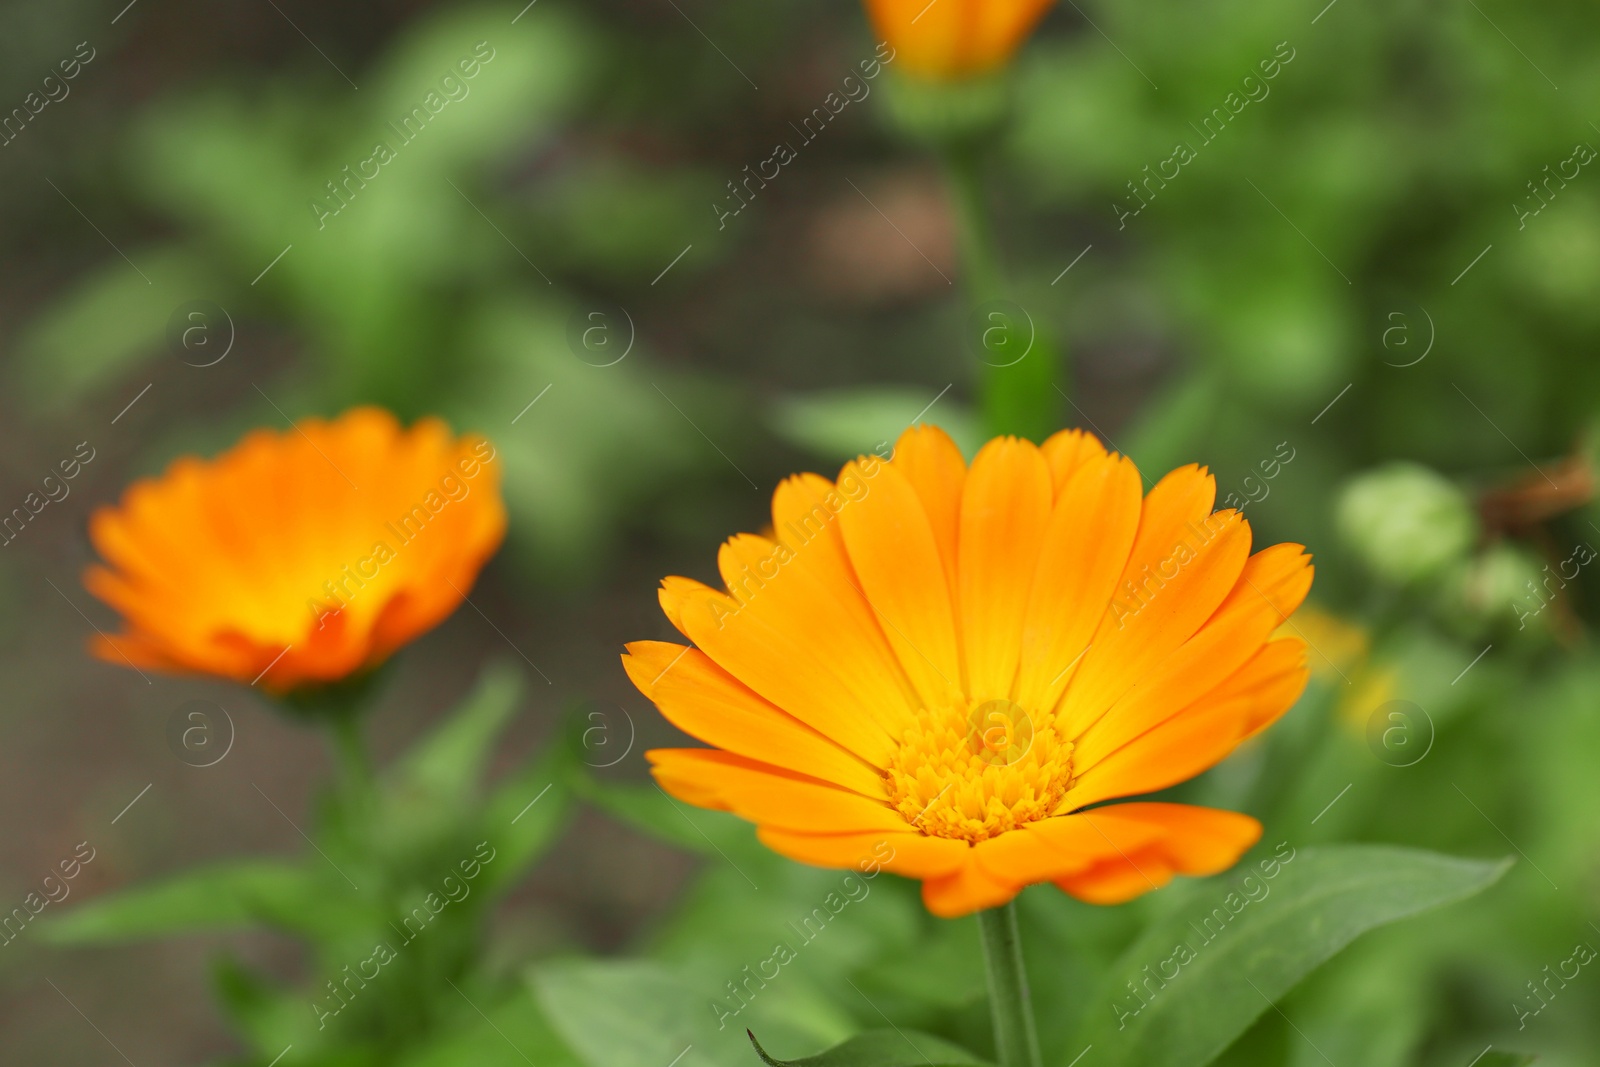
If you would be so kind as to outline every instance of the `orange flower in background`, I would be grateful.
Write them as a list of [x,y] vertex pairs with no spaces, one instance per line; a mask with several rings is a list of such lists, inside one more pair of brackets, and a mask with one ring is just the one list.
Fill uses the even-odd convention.
[[1215,480],[1195,465],[1168,473],[1146,496],[1135,466],[1080,430],[1058,433],[1041,447],[1011,437],[991,440],[968,467],[952,440],[937,428],[918,427],[903,434],[890,462],[864,457],[845,466],[836,482],[807,473],[782,482],[772,500],[772,536],[738,535],[722,546],[718,563],[727,592],[678,576],[662,582],[664,613],[694,647],[651,641],[629,644],[624,662],[631,679],[672,723],[713,747],[648,752],[662,788],[684,801],[752,820],[766,845],[796,860],[827,867],[881,866],[922,882],[926,906],[947,918],[1003,904],[1028,884],[1049,881],[1084,901],[1116,904],[1164,884],[1175,874],[1206,875],[1226,869],[1259,838],[1259,823],[1237,813],[1169,803],[1094,804],[1164,789],[1206,770],[1289,709],[1306,684],[1305,644],[1271,635],[1308,592],[1313,570],[1300,545],[1279,544],[1250,556],[1250,526],[1234,511],[1213,512]]
[[916,75],[941,80],[952,80],[984,73],[1005,64],[1029,32],[1051,6],[1052,0],[865,0],[877,34],[896,50],[896,62]]
[[111,662],[171,671],[216,675],[282,692],[302,685],[333,682],[377,664],[398,648],[436,625],[457,607],[504,536],[506,521],[493,445],[483,438],[457,438],[437,419],[423,419],[406,431],[386,410],[359,407],[332,421],[309,419],[286,431],[256,430],[215,460],[181,457],[160,477],[132,484],[118,506],[99,509],[90,520],[90,537],[106,564],[87,569],[85,587],[124,616],[124,633],[93,640],[92,651]]

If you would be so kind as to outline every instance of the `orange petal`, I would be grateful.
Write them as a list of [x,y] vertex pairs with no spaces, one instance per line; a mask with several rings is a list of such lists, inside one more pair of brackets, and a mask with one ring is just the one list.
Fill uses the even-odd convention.
[[1131,803],[1110,806],[1069,818],[1095,817],[1096,825],[1116,842],[1152,831],[1156,834],[1135,850],[1123,849],[1102,858],[1087,870],[1055,880],[1059,888],[1087,902],[1102,905],[1120,903],[1167,884],[1175,874],[1200,877],[1218,873],[1232,866],[1260,837],[1261,825],[1249,816],[1216,809],[1164,803]]
[[951,874],[969,861],[970,848],[963,841],[928,836],[917,832],[899,833],[804,834],[771,827],[763,827],[758,830],[760,840],[774,850],[794,860],[820,867],[856,869],[871,873],[874,864],[899,875],[918,879],[937,878]]
[[1178,712],[1224,681],[1256,653],[1282,620],[1300,604],[1310,587],[1312,574],[1308,559],[1297,545],[1278,544],[1249,558],[1234,587],[1213,617],[1079,737],[1073,761],[1079,774],[1095,766],[1100,759]]
[[1060,493],[1079,470],[1093,460],[1105,457],[1109,453],[1097,436],[1080,429],[1070,429],[1056,432],[1039,447],[1051,470],[1053,489],[1056,494]]
[[891,462],[905,477],[922,503],[936,541],[949,589],[957,589],[957,547],[962,495],[967,473],[965,461],[953,440],[937,426],[919,425],[906,430],[897,441]]
[[730,539],[719,552],[718,565],[730,593],[740,603],[736,615],[723,619],[725,628],[752,626],[760,632],[781,635],[787,645],[806,648],[809,654],[824,663],[856,699],[856,706],[888,733],[897,734],[909,723],[912,711],[911,690],[894,655],[863,598],[851,583],[826,578],[826,553],[816,553],[823,568],[811,567],[812,546],[794,547],[746,533]]
[[1146,496],[1135,543],[1116,595],[1063,698],[1061,717],[1068,737],[1079,737],[1120,697],[1147,676],[1201,627],[1233,588],[1249,554],[1250,527],[1235,512],[1208,513],[1214,494],[1214,480],[1192,466],[1170,473]]
[[760,698],[696,649],[662,642],[636,642],[629,645],[622,662],[631,679],[671,723],[697,739],[733,753],[799,773],[807,774],[877,799],[886,799],[883,776],[824,736]]
[[1017,699],[1024,708],[1053,709],[1067,686],[1070,674],[1098,629],[1131,552],[1141,509],[1141,481],[1136,467],[1123,456],[1101,455],[1085,462],[1059,491],[1041,552],[1021,636],[1022,650]]
[[961,644],[966,662],[966,692],[972,701],[1011,697],[1019,657],[1025,614],[1051,513],[1052,495],[1049,469],[1033,443],[1007,436],[990,441],[978,454],[967,477],[961,501],[958,566]]
[[774,630],[763,613],[742,610],[737,599],[705,588],[686,591],[678,611],[687,636],[717,664],[762,697],[875,766],[885,767],[894,744],[868,706],[873,692],[856,692],[828,661],[819,656],[805,634],[797,634],[788,625]]
[[839,521],[852,566],[889,642],[925,705],[940,705],[960,690],[961,675],[952,602],[932,527],[910,482],[893,464],[874,464],[870,478],[853,462],[841,472],[841,480],[851,475],[869,487],[865,495],[839,512]]
[[716,806],[755,823],[811,833],[866,831],[909,831],[910,825],[887,805],[823,782],[716,749],[659,749],[646,752],[657,780],[668,793],[703,807],[710,797]]
[[943,0],[931,4],[921,0],[866,0],[877,33],[896,50],[888,58],[917,75],[940,79],[966,77],[1004,64],[1053,0]]
[[1153,792],[1186,781],[1220,762],[1242,742],[1281,717],[1297,701],[1309,678],[1303,641],[1287,637],[1267,643],[1250,660],[1213,691],[1108,754],[1084,771],[1064,797],[1059,810],[1068,811],[1104,800]]
[[956,918],[1008,903],[1023,888],[1023,883],[1013,883],[997,879],[974,860],[970,860],[951,875],[924,880],[922,888],[923,903],[931,913],[942,918]]

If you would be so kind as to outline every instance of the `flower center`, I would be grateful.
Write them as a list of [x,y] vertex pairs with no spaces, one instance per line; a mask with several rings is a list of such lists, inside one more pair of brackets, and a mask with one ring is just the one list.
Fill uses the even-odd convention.
[[905,734],[887,772],[890,801],[903,816],[927,835],[963,839],[974,843],[1048,816],[1070,785],[1072,743],[1061,736],[1054,717],[1036,717],[1010,700],[995,699],[978,702],[964,700],[925,711]]

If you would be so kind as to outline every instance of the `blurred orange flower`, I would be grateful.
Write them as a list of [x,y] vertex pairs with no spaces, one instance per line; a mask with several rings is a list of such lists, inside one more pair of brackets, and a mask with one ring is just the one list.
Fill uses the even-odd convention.
[[211,674],[280,691],[341,679],[374,665],[451,614],[503,538],[506,524],[494,447],[484,438],[457,438],[437,419],[424,419],[405,431],[386,410],[357,408],[330,422],[311,418],[284,432],[256,430],[214,461],[179,457],[161,477],[134,483],[115,507],[101,508],[90,519],[90,537],[106,564],[87,569],[85,587],[124,616],[124,632],[90,642],[94,653],[107,661],[178,672]]
[[1037,22],[1052,5],[1052,0],[865,0],[878,35],[895,49],[897,62],[915,74],[939,80],[951,80],[980,74],[1004,65]]
[[967,465],[949,436],[921,426],[903,434],[889,463],[867,456],[846,465],[835,483],[811,473],[788,478],[773,495],[771,537],[736,535],[718,554],[726,593],[680,576],[664,580],[659,598],[669,620],[695,647],[649,641],[629,644],[624,662],[631,679],[673,724],[713,747],[649,752],[661,787],[686,802],[750,819],[768,846],[799,861],[830,867],[884,868],[921,880],[928,909],[952,917],[1005,903],[1028,884],[1049,881],[1086,902],[1118,903],[1166,883],[1174,874],[1207,875],[1228,868],[1261,834],[1255,819],[1231,812],[1169,803],[1091,804],[1160,790],[1201,773],[1288,710],[1307,682],[1304,642],[1270,635],[1308,593],[1313,570],[1300,545],[1279,544],[1250,556],[1251,529],[1236,511],[1213,512],[1215,482],[1192,464],[1168,474],[1146,496],[1134,465],[1080,430],[1058,433],[1041,447],[1013,438],[994,439]]

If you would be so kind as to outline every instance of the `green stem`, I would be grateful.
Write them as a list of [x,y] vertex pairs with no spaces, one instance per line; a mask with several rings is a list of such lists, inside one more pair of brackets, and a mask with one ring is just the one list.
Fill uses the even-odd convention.
[[945,155],[948,177],[953,197],[962,259],[970,301],[974,306],[1004,296],[1004,281],[995,239],[990,225],[983,180],[981,151],[969,144],[949,147]]
[[339,792],[348,797],[362,796],[371,785],[373,772],[363,743],[360,713],[355,709],[347,709],[331,717],[330,726]]
[[[1008,348],[992,350],[982,358],[980,392],[983,419],[987,434],[1015,434],[1040,441],[1060,426],[1059,389],[1064,388],[1064,368],[1045,332],[1043,308],[1025,309],[1009,300],[1011,290],[1005,276],[989,215],[983,171],[985,141],[946,144],[944,155],[956,219],[969,312],[966,328],[987,340],[991,327],[1004,327],[1007,345],[1028,346],[1014,361]],[[989,348],[988,342],[974,339],[980,351]],[[982,310],[981,320],[973,316]]]
[[1041,1058],[1019,938],[1016,904],[1012,901],[1003,906],[978,912],[978,916],[984,952],[997,1057],[999,1067],[1041,1067]]

